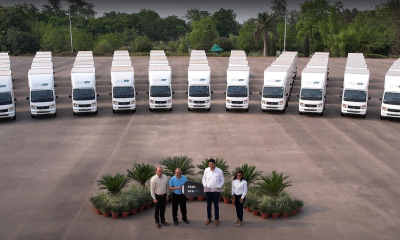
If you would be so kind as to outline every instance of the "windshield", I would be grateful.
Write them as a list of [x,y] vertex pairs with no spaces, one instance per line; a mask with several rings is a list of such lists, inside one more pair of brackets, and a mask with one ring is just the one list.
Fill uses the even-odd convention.
[[171,97],[171,93],[170,88],[169,86],[151,86],[150,91],[150,96],[153,97]]
[[113,90],[113,97],[116,98],[134,98],[134,91],[133,87],[114,87]]
[[345,90],[344,92],[344,96],[343,100],[345,101],[358,102],[366,102],[366,99],[367,91],[353,90]]
[[95,100],[95,93],[94,89],[73,89],[73,99],[76,100]]
[[189,89],[189,96],[192,97],[209,97],[210,95],[209,91],[209,87],[207,86],[190,86]]
[[322,100],[322,89],[302,89],[301,92],[301,99],[304,100]]
[[1,93],[0,94],[0,105],[5,105],[12,104],[12,101],[11,92],[3,92]]
[[263,98],[283,98],[284,87],[264,87],[263,92]]
[[383,103],[387,104],[400,105],[400,93],[398,93],[386,92],[384,96]]
[[247,90],[247,86],[228,86],[227,95],[229,97],[247,97],[248,95],[247,96],[248,91]]
[[39,91],[31,91],[31,102],[49,102],[54,101],[54,99],[53,90],[41,90]]

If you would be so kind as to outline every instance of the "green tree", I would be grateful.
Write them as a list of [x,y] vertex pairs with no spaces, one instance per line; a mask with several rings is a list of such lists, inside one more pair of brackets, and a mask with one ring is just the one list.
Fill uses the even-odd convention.
[[229,52],[234,49],[233,45],[230,39],[228,38],[222,37],[215,39],[215,43],[220,47],[226,52]]
[[269,56],[276,56],[276,38],[274,34],[270,33],[269,36],[270,41],[269,46]]
[[238,49],[238,36],[236,35],[230,34],[229,37],[229,39],[232,44],[232,49]]
[[151,42],[151,40],[145,36],[138,36],[133,43],[133,51],[136,52],[150,52],[150,50],[152,50],[154,46],[153,42]]
[[106,40],[111,46],[113,50],[117,50],[123,46],[125,45],[124,39],[122,34],[117,32],[113,32],[115,33],[109,33],[102,35],[98,36],[98,37],[97,41],[100,42],[104,40]]
[[255,44],[257,45],[260,38],[262,37],[264,45],[263,48],[263,56],[265,57],[267,56],[268,42],[268,36],[271,31],[272,33],[272,17],[267,13],[269,12],[265,12],[261,13],[258,13],[258,17],[256,18],[250,19],[253,21],[257,23],[257,25],[254,31],[255,40]]
[[254,29],[256,28],[257,24],[253,22],[249,21],[244,23],[242,27],[239,31],[239,35],[237,39],[238,48],[245,51],[247,55],[252,51],[257,51],[259,50],[259,46],[263,44],[259,41],[257,46],[255,43],[256,41],[255,42]]
[[114,49],[110,43],[109,43],[107,39],[102,39],[97,41],[94,47],[94,52],[99,53],[112,54],[114,50]]
[[81,30],[73,29],[72,33],[73,35],[73,45],[74,51],[80,51],[84,50],[85,51],[92,50],[94,46],[94,39],[92,34]]
[[277,174],[274,170],[271,175],[262,177],[262,181],[258,183],[257,184],[260,191],[268,196],[272,197],[272,198],[276,199],[278,198],[280,193],[282,193],[284,189],[290,186],[291,186],[291,181],[284,181],[289,177],[287,176],[283,177],[283,173]]
[[70,41],[69,28],[67,27],[53,26],[52,24],[48,24],[46,28],[45,33],[42,38],[41,47],[43,50],[55,52],[57,53],[70,50]]
[[224,37],[229,37],[229,34],[237,34],[238,32],[239,25],[236,20],[236,15],[233,10],[229,9],[226,10],[222,8],[219,11],[215,12],[212,16],[212,18],[215,23],[219,36]]
[[187,156],[176,156],[172,157],[168,157],[164,159],[160,162],[160,165],[164,167],[164,173],[165,175],[170,177],[175,175],[175,170],[180,167],[182,174],[182,175],[191,176],[195,175],[194,174],[194,165],[192,164],[193,160],[193,159]]
[[185,36],[180,38],[179,43],[178,52],[183,53],[189,53],[190,43],[189,39],[189,35],[188,32]]
[[310,41],[308,33],[307,32],[304,38],[303,45],[303,53],[305,57],[309,57],[310,55]]
[[184,16],[184,20],[185,19],[189,22],[193,22],[202,20],[210,16],[211,14],[207,11],[202,11],[196,8],[193,8],[189,10],[188,9]]
[[114,195],[118,194],[122,189],[126,187],[126,186],[130,181],[132,179],[127,178],[125,175],[117,173],[115,176],[109,175],[103,175],[97,182],[100,190],[104,189],[108,190],[108,192]]
[[138,182],[143,186],[145,186],[145,184],[151,177],[155,175],[156,169],[153,165],[141,163],[140,164],[136,163],[134,163],[132,169],[127,169],[127,176],[132,179]]
[[25,32],[20,31],[16,29],[12,29],[7,32],[7,33],[6,37],[7,41],[6,43],[7,47],[11,54],[17,55],[19,54],[34,53],[39,50],[40,46],[36,39],[31,33]]
[[192,23],[193,29],[189,36],[191,45],[192,45],[194,49],[203,49],[207,51],[207,50],[211,49],[212,45],[213,45],[215,40],[218,36],[218,32],[212,18],[206,18],[200,21]]

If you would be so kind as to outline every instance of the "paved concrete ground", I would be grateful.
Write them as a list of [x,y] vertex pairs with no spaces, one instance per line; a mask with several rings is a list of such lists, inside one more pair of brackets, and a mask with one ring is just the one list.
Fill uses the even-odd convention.
[[[250,58],[252,92],[250,112],[225,112],[224,95],[228,58],[209,58],[212,74],[212,88],[214,92],[211,112],[187,112],[186,93],[188,57],[168,57],[173,72],[174,112],[148,112],[147,87],[148,57],[133,57],[138,95],[138,110],[136,114],[112,114],[109,77],[111,58],[95,58],[100,106],[98,115],[72,116],[71,93],[70,72],[74,58],[54,58],[58,100],[58,118],[30,118],[29,103],[25,99],[28,94],[27,74],[32,58],[12,58],[12,68],[15,80],[17,103],[17,121],[0,121],[0,239],[197,239],[201,238],[216,239],[272,238],[289,239],[400,239],[399,186],[400,174],[400,121],[379,121],[380,102],[378,98],[382,96],[384,75],[394,59],[376,60],[366,60],[371,73],[368,115],[366,119],[340,116],[341,95],[345,59],[330,59],[330,76],[325,117],[299,116],[297,103],[300,84],[298,75],[288,109],[285,114],[261,113],[259,92],[263,84],[263,70],[272,63],[272,58]],[[151,210],[127,219],[115,220],[96,215],[88,199],[97,191],[96,180],[103,174],[123,172],[136,161],[157,164],[164,156],[187,155],[193,158],[195,164],[208,157],[224,157],[232,168],[245,163],[253,164],[266,173],[276,170],[289,175],[294,185],[288,189],[292,195],[305,201],[305,206],[301,213],[288,219],[263,220],[246,213],[243,228],[237,228],[234,224],[235,215],[233,206],[222,204],[219,227],[205,226],[205,203],[191,202],[188,208],[191,224],[165,227],[160,230],[155,229]],[[299,59],[298,68],[300,73],[309,59]],[[170,205],[167,210],[167,220],[171,222]]]

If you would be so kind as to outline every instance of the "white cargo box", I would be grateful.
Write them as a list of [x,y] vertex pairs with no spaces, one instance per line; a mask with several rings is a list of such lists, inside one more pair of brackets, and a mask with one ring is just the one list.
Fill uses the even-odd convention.
[[86,68],[90,67],[94,67],[94,61],[77,61],[79,62],[74,62],[73,68],[74,67],[86,67]]
[[112,61],[112,66],[132,66],[132,62],[130,61]]
[[89,61],[93,61],[94,60],[93,57],[77,57],[75,60],[75,62],[82,61],[86,61],[84,62]]
[[33,69],[44,68],[48,68],[53,69],[53,66],[52,62],[34,62],[31,64],[31,68]]
[[207,65],[208,67],[208,60],[190,60],[189,63],[189,65]]

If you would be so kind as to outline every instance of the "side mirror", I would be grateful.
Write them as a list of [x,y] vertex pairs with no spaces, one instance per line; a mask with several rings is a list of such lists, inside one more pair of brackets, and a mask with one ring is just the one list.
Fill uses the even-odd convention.
[[327,78],[327,81],[329,81],[329,78]]
[[259,92],[259,95],[262,95],[262,92]]
[[288,92],[287,94],[286,92],[285,96],[289,96]]
[[341,98],[342,98],[342,95],[338,96]]
[[58,96],[56,94],[56,99],[58,99]]
[[13,88],[14,89],[15,89],[14,85]]
[[380,98],[378,99],[382,101],[382,98]]
[[99,94],[97,94],[97,97],[99,97]]
[[252,95],[252,92],[249,92],[249,95]]
[[223,92],[223,94],[226,94],[226,92]]
[[326,95],[324,95],[324,98],[326,98]]
[[186,94],[188,94],[188,91],[186,91]]
[[211,94],[213,94],[213,91],[211,91]]
[[69,98],[72,98],[71,94],[70,96],[69,94]]
[[12,81],[15,81],[15,79],[12,79]]
[[299,97],[299,94],[296,96]]
[[340,87],[343,88],[343,85]]
[[136,92],[136,95],[138,95],[138,92]]
[[57,87],[56,83],[54,86],[55,87]]
[[174,90],[172,93],[173,94],[175,94]]
[[108,94],[111,96],[111,93]]
[[149,92],[146,92],[147,95],[149,95]]
[[17,101],[17,98],[14,98],[14,101]]
[[29,100],[29,97],[26,97],[26,100]]
[[368,97],[368,100],[371,100],[371,97]]

